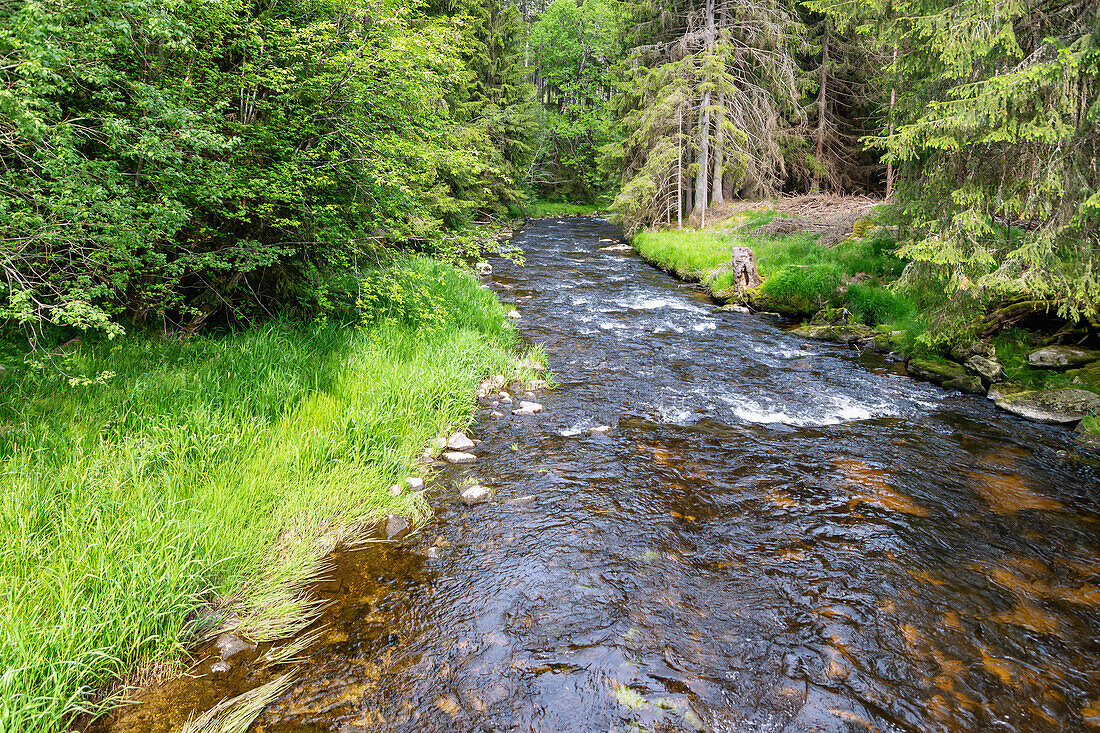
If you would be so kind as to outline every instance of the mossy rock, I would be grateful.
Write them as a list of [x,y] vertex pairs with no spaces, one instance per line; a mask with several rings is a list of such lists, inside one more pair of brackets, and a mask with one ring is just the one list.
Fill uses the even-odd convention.
[[913,358],[907,364],[907,370],[910,375],[920,379],[942,385],[946,382],[954,380],[967,380],[970,376],[965,368],[960,364],[944,360],[938,360],[930,358]]
[[1086,390],[1070,388],[1049,390],[1032,390],[1003,395],[995,399],[995,404],[1000,408],[1024,418],[1041,422],[1057,424],[1076,423],[1086,418],[1100,416],[1100,395]]
[[875,333],[868,327],[857,323],[853,324],[835,326],[829,325],[805,325],[795,329],[793,333],[802,337],[811,339],[837,342],[845,344],[851,344],[866,339],[873,339]]
[[1077,379],[1084,384],[1093,387],[1100,387],[1100,362],[1094,362],[1080,368],[1067,370],[1064,375],[1071,379]]
[[1069,367],[1081,366],[1100,360],[1100,351],[1070,346],[1060,346],[1056,345],[1042,348],[1031,352],[1028,356],[1028,365],[1034,368],[1051,369],[1065,369]]
[[986,388],[981,378],[977,376],[969,376],[950,379],[941,384],[946,389],[954,389],[969,394],[986,394]]

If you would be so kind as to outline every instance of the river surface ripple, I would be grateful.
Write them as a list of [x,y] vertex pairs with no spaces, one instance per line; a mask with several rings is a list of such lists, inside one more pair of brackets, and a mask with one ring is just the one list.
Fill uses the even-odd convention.
[[[535,222],[517,236],[526,266],[495,262],[494,288],[520,311],[522,336],[545,347],[559,388],[537,397],[547,410],[536,416],[483,417],[476,426],[478,465],[445,470],[432,493],[436,516],[404,543],[339,554],[335,575],[317,591],[332,601],[321,640],[307,651],[296,682],[262,713],[256,729],[267,731],[910,731],[1086,731],[1100,726],[1100,571],[1097,464],[1078,452],[1069,431],[1016,420],[980,398],[958,396],[907,378],[897,364],[842,346],[803,343],[775,318],[718,312],[709,299],[614,246],[621,233],[599,218]],[[154,690],[178,713],[124,714],[115,729],[160,729],[191,710],[263,683],[272,673],[247,667]],[[495,503],[466,509],[455,501],[455,485],[467,475],[495,489]],[[532,494],[533,504],[505,503]]]

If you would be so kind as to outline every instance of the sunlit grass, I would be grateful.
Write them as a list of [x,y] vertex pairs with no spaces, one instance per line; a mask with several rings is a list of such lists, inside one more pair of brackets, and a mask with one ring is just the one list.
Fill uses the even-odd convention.
[[576,215],[590,215],[598,211],[605,211],[608,205],[596,203],[580,204],[569,202],[559,202],[540,200],[529,202],[526,207],[528,216],[536,218]]
[[[0,378],[0,472],[0,591],[4,600],[0,613],[0,731],[62,730],[73,713],[90,708],[96,692],[141,664],[173,658],[197,634],[225,621],[210,614],[215,601],[240,619],[243,633],[258,641],[297,632],[313,615],[302,586],[338,541],[352,539],[377,518],[393,512],[421,519],[428,509],[414,491],[391,497],[387,488],[410,474],[426,441],[450,428],[462,428],[470,421],[477,382],[489,373],[514,373],[515,334],[495,297],[468,275],[424,258],[408,265],[443,316],[420,319],[409,309],[363,326],[335,323],[278,323],[235,334],[170,341],[142,335],[86,343],[58,360],[57,367],[11,369]],[[93,375],[114,372],[104,383],[72,388],[65,375]]]
[[[766,306],[792,313],[812,313],[823,307],[846,306],[870,324],[906,319],[915,309],[908,298],[886,287],[901,275],[904,263],[893,255],[893,242],[885,238],[850,239],[831,247],[820,246],[817,234],[797,233],[780,236],[754,235],[751,230],[771,217],[769,213],[749,212],[745,224],[737,230],[673,230],[641,232],[634,238],[633,245],[643,257],[685,279],[700,282],[719,297],[728,297],[733,292],[733,276],[728,270],[733,246],[747,246],[753,250],[758,271],[764,282],[759,292]],[[839,292],[843,278],[857,275],[866,279]]]

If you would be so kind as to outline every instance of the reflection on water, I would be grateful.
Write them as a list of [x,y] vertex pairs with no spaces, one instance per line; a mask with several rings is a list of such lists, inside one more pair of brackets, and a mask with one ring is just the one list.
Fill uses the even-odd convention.
[[[406,543],[338,554],[334,573],[315,592],[333,603],[318,625],[320,637],[302,653],[294,684],[266,708],[255,729],[265,731],[942,731],[1084,731],[1100,726],[1100,555],[1097,538],[1097,468],[1074,458],[1069,433],[998,414],[986,400],[952,395],[903,377],[890,362],[846,348],[803,344],[770,318],[718,312],[705,298],[623,252],[602,250],[614,230],[599,220],[536,223],[519,235],[527,267],[497,263],[496,287],[521,313],[524,336],[545,346],[560,389],[540,397],[545,413],[478,422],[479,464],[445,470],[431,492],[437,516]],[[117,731],[173,731],[189,713],[263,684],[282,672],[235,658],[232,670],[211,675],[209,659],[195,667],[202,676],[170,682],[105,725]],[[495,502],[470,509],[455,503],[455,486],[468,476],[494,488]]]

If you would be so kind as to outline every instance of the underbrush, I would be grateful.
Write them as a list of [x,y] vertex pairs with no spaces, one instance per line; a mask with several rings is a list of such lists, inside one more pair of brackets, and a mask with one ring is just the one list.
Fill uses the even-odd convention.
[[65,352],[27,359],[0,373],[0,484],[4,509],[0,518],[0,665],[0,730],[61,731],[76,712],[102,710],[110,701],[93,701],[96,692],[137,668],[178,658],[181,648],[234,614],[243,634],[255,640],[277,639],[301,628],[312,616],[312,604],[300,591],[338,541],[352,541],[379,518],[394,512],[419,520],[429,511],[418,493],[389,494],[388,488],[410,474],[426,441],[470,422],[478,380],[491,373],[514,373],[516,338],[497,299],[469,275],[426,258],[413,258],[372,279],[367,277],[360,304],[365,323],[276,323],[242,332],[177,340],[139,335],[83,343]]

